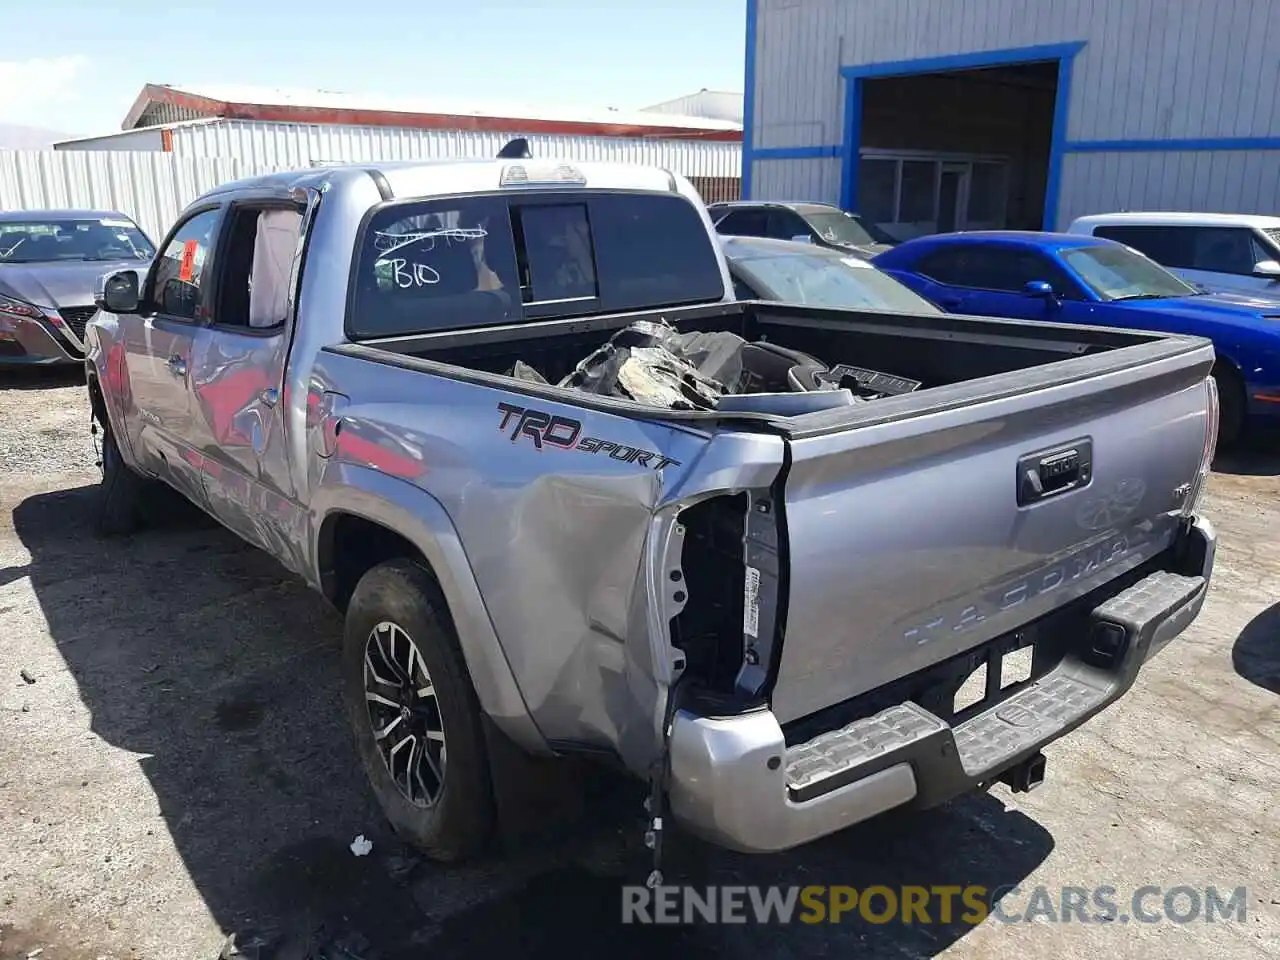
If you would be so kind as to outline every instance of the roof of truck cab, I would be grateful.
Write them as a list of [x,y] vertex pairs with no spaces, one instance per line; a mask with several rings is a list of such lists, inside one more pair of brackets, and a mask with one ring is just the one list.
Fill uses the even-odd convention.
[[394,197],[443,195],[499,189],[503,170],[513,166],[525,166],[535,169],[569,165],[586,176],[586,187],[672,190],[674,175],[668,170],[653,166],[607,162],[585,161],[547,157],[518,159],[449,159],[386,161],[323,165],[263,174],[225,183],[204,194],[201,200],[231,193],[258,191],[285,191],[304,184],[354,175],[380,178],[388,183]]
[[1080,228],[1111,224],[1166,226],[1182,226],[1251,227],[1265,229],[1280,229],[1280,216],[1231,213],[1160,212],[1143,212],[1128,211],[1082,216],[1073,221],[1068,229],[1075,232]]

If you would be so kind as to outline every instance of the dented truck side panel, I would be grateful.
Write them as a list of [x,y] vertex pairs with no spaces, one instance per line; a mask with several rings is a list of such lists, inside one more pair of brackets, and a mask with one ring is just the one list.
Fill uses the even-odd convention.
[[663,745],[662,719],[680,655],[671,642],[670,622],[683,602],[669,586],[680,555],[664,549],[682,509],[711,496],[770,485],[782,467],[783,440],[760,434],[703,431],[512,396],[484,387],[394,367],[379,368],[374,376],[366,362],[325,352],[316,374],[344,394],[362,399],[343,407],[343,430],[328,470],[347,464],[373,467],[360,448],[343,447],[342,436],[376,434],[421,467],[405,480],[438,501],[459,536],[499,644],[541,737],[558,748],[617,752],[631,769],[644,770],[657,759]]

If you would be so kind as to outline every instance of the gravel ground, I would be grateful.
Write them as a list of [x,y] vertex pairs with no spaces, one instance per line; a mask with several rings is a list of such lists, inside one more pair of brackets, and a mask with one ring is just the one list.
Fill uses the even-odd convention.
[[[208,523],[186,522],[121,541],[99,542],[89,534],[97,478],[83,386],[73,379],[44,376],[0,380],[0,958],[55,960],[216,958],[232,932],[248,956],[291,958],[615,957],[777,958],[831,956],[995,958],[1238,958],[1280,956],[1280,606],[1275,585],[1280,568],[1280,456],[1261,450],[1216,472],[1207,506],[1222,536],[1215,582],[1205,610],[1189,632],[1149,667],[1126,699],[1048,751],[1050,777],[1040,790],[1016,797],[1001,787],[922,814],[889,816],[780,857],[744,858],[674,836],[668,875],[699,884],[981,885],[1020,888],[1005,899],[1010,914],[1026,910],[1035,888],[1112,886],[1121,905],[1141,886],[1248,889],[1244,922],[1084,923],[876,924],[857,918],[817,926],[618,927],[619,879],[643,876],[635,801],[629,792],[602,797],[581,822],[500,856],[451,871],[417,861],[395,846],[364,786],[342,717],[337,686],[337,616],[276,564]],[[347,846],[358,833],[374,841],[373,854],[357,860]]]

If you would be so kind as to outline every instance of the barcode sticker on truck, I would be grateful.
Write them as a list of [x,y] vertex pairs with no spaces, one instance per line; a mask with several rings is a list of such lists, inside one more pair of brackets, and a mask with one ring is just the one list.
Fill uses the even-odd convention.
[[759,596],[760,572],[756,567],[746,566],[744,597],[744,618],[743,629],[745,634],[756,639],[758,635],[759,613]]

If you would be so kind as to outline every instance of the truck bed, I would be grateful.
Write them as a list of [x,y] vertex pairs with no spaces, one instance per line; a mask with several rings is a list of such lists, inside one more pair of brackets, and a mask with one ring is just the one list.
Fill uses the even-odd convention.
[[[681,420],[754,420],[771,424],[797,437],[975,402],[1069,380],[1087,378],[1203,348],[1202,341],[1147,332],[950,315],[914,315],[800,307],[754,302],[424,334],[329,347],[331,351],[543,396],[582,406]],[[539,371],[552,385],[571,372],[578,362],[624,327],[643,319],[665,321],[684,331],[729,331],[749,341],[765,340],[813,355],[829,363],[849,363],[922,382],[918,391],[855,407],[797,416],[665,410],[504,377],[519,360]]]
[[[683,496],[689,602],[673,625],[674,642],[742,703],[765,696],[782,724],[810,717],[998,641],[1007,645],[1026,627],[1151,561],[1175,540],[1182,500],[1197,481],[1209,429],[1207,378],[1215,356],[1207,341],[1139,332],[956,316],[899,315],[745,303],[652,314],[684,330],[728,331],[809,353],[829,363],[849,363],[922,382],[914,392],[790,416],[764,411],[670,410],[501,375],[520,359],[554,382],[615,332],[637,320],[636,314],[429,335],[326,348],[348,361],[371,361],[396,374],[370,394],[402,399],[415,390],[403,377],[432,374],[415,388],[422,400],[453,404],[516,403],[580,422],[586,437],[616,436],[681,462],[648,493],[620,495],[619,482],[588,457],[512,463],[527,452],[516,441],[486,453],[484,439],[454,440],[448,456],[502,461],[511,476],[555,474],[552,486],[504,490],[483,520],[492,525],[495,509],[544,518],[536,536],[514,519],[504,528],[488,589],[505,590],[547,559],[576,552],[581,562],[634,571],[641,559],[617,555],[643,540],[652,518]],[[763,435],[782,439],[774,475],[699,505],[697,457],[734,448],[721,440]],[[551,529],[576,520],[562,504],[567,488],[585,498],[618,547]],[[542,603],[562,602],[590,621],[573,584],[558,577],[524,607],[525,619],[511,630],[538,630]],[[775,518],[763,540],[776,545],[757,555],[745,493]],[[567,629],[559,610],[541,622],[550,631]],[[758,666],[742,666],[743,643],[758,657]],[[564,664],[576,656],[577,641],[565,638]],[[761,635],[744,637],[744,609]],[[431,430],[452,430],[441,413]]]

